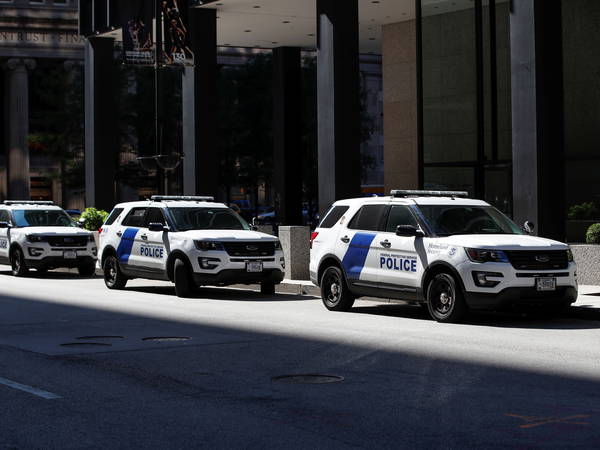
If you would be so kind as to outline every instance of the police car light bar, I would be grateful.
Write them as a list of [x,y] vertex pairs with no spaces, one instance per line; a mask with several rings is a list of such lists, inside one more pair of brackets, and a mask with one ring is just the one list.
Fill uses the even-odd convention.
[[5,200],[3,203],[6,205],[17,205],[21,204],[28,205],[54,205],[56,204],[52,201],[41,201],[21,200]]
[[391,190],[391,196],[396,197],[422,197],[426,196],[433,197],[467,197],[469,196],[468,192],[464,191],[439,191],[417,190]]
[[215,197],[207,196],[171,196],[153,195],[150,200],[159,202],[164,201],[188,201],[209,202],[213,202]]

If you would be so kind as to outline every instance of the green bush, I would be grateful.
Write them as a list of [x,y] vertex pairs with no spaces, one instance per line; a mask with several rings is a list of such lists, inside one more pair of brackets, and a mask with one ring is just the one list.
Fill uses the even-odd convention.
[[585,202],[580,204],[571,206],[567,211],[567,215],[568,219],[573,220],[597,219],[599,215],[599,211],[596,205],[592,202]]
[[596,223],[591,225],[588,229],[586,233],[586,242],[589,244],[600,244],[600,223]]
[[90,231],[97,231],[102,225],[105,221],[108,216],[108,212],[91,207],[85,209],[81,215],[79,220],[83,223],[83,228]]

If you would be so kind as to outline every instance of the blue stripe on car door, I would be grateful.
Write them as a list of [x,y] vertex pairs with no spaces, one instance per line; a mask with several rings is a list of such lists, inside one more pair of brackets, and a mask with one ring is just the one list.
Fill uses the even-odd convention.
[[127,228],[124,232],[119,245],[117,249],[117,257],[120,263],[128,263],[132,248],[134,243],[135,237],[139,229],[135,228]]
[[376,236],[376,234],[368,233],[356,233],[350,243],[347,251],[343,259],[342,264],[345,270],[347,277],[351,279],[357,279],[359,278],[365,263],[372,242]]

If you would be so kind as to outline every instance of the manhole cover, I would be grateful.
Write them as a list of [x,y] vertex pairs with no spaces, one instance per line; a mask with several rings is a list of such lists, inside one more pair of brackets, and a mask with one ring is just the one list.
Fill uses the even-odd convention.
[[273,376],[272,381],[277,382],[287,383],[308,384],[322,384],[340,382],[344,381],[344,377],[334,375],[316,374],[300,374],[296,375],[286,375],[274,377]]
[[104,346],[109,346],[113,345],[108,343],[90,342],[71,342],[67,343],[63,343],[59,345],[69,347],[76,347],[80,348]]
[[107,335],[103,336],[97,335],[99,336],[84,336],[78,337],[75,339],[80,340],[86,340],[105,339],[124,339],[124,336],[113,336]]
[[192,338],[188,337],[166,336],[160,337],[150,337],[142,338],[143,341],[162,342],[171,342],[182,341],[186,341],[191,339]]

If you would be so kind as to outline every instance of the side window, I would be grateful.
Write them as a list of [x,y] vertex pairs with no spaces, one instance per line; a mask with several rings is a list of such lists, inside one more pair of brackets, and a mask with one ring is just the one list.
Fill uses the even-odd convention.
[[122,225],[125,226],[141,228],[144,226],[144,219],[147,209],[148,208],[133,208],[129,213],[125,219],[123,220]]
[[161,223],[162,225],[166,225],[165,219],[163,214],[160,208],[150,208],[147,215],[146,216],[144,227],[148,228],[150,223]]
[[112,225],[118,217],[123,211],[123,208],[116,208],[112,210],[112,211],[105,221],[104,225]]
[[333,206],[325,216],[321,223],[319,224],[318,228],[330,228],[334,226],[345,213],[349,208],[349,206]]
[[381,223],[387,208],[387,205],[366,205],[361,208],[352,219],[348,226],[349,229],[372,231],[379,231],[381,228]]
[[418,228],[418,224],[408,207],[403,205],[396,205],[391,208],[388,219],[387,224],[385,231],[388,232],[396,232],[397,226],[402,225],[412,225]]
[[5,222],[10,223],[10,217],[8,211],[4,210],[0,210],[0,222]]

